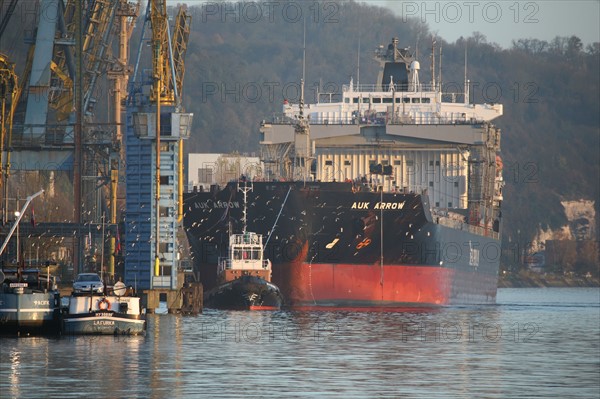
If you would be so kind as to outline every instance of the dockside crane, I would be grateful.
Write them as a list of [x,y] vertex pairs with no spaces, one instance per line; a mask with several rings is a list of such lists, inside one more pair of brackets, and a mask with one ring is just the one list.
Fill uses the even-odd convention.
[[[0,166],[3,177],[0,186],[3,220],[6,220],[9,181],[8,176],[11,166],[14,172],[49,172],[49,182],[53,181],[55,172],[65,172],[72,177],[74,205],[72,218],[60,221],[71,225],[71,235],[78,242],[83,224],[98,221],[106,209],[110,207],[110,222],[114,230],[117,219],[117,184],[123,156],[118,156],[121,149],[121,109],[114,105],[114,121],[100,122],[96,110],[96,105],[110,83],[106,78],[115,78],[114,102],[119,106],[124,103],[127,80],[130,74],[128,63],[128,42],[140,9],[141,1],[113,0],[41,0],[33,6],[37,14],[30,39],[32,43],[16,96],[22,93],[23,100],[15,112],[17,100],[12,100],[13,129],[6,128],[2,131]],[[12,0],[0,24],[0,29],[5,29],[11,14],[19,15],[15,10],[18,1]],[[80,243],[74,245],[74,273],[81,266]],[[119,36],[119,58],[112,56],[113,40]],[[114,275],[114,257],[110,256],[108,272]],[[110,202],[105,201],[99,190],[110,191]],[[50,182],[47,192],[50,201],[54,190]],[[111,238],[111,253],[114,253],[115,234]],[[2,121],[10,120],[3,116]],[[17,187],[11,184],[12,191]]]
[[7,56],[0,53],[0,204],[2,204],[2,225],[8,222],[8,207],[5,202],[8,197],[6,182],[10,172],[10,149],[12,141],[12,133],[14,113],[20,93],[17,74],[14,69],[14,64],[10,62]]
[[[166,0],[149,0],[133,77],[130,84],[127,112],[127,139],[126,208],[127,212],[125,274],[128,281],[137,281],[138,287],[145,289],[157,289],[174,290],[178,289],[179,249],[177,233],[183,212],[183,140],[189,137],[193,115],[183,112],[181,96],[183,87],[184,63],[191,18],[184,7],[180,7],[176,18],[173,33],[169,29]],[[143,45],[149,41],[152,49],[152,70],[147,74],[140,73],[140,61]],[[146,37],[146,31],[149,26],[152,32],[151,37]],[[152,152],[151,160],[146,156]],[[150,233],[142,237],[140,233]],[[149,90],[142,90],[145,85]]]

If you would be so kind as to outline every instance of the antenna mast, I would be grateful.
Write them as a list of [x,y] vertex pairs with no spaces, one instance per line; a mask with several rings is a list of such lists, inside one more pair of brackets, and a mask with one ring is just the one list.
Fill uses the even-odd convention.
[[238,191],[241,191],[243,194],[243,214],[242,218],[243,226],[242,233],[246,234],[247,226],[247,193],[253,191],[253,185],[251,180],[249,187],[244,179],[244,185],[243,187],[241,186],[239,180],[238,183]]
[[432,46],[431,61],[432,85],[434,89],[435,91],[436,89],[436,84],[435,65],[435,46],[436,42],[435,37],[432,36]]
[[299,105],[299,113],[300,119],[303,119],[304,97],[304,84],[305,80],[306,56],[306,20],[304,17],[303,22],[304,23],[303,30],[303,63],[302,68],[301,89]]
[[440,43],[439,52],[439,59],[438,78],[438,82],[440,86],[440,90],[441,90],[442,84],[442,46]]
[[360,58],[361,38],[361,29],[360,31],[361,23],[361,15],[359,12],[358,17],[358,40],[357,61],[357,87],[359,87],[360,83]]
[[469,91],[469,83],[467,79],[467,64],[468,44],[466,40],[465,41],[465,50],[464,71],[464,103],[467,104],[469,103],[470,94]]

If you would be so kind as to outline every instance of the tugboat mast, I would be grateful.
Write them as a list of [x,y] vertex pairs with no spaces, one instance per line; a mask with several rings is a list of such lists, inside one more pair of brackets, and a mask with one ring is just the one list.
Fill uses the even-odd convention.
[[245,180],[243,180],[245,186],[241,186],[238,181],[238,191],[241,191],[243,194],[243,213],[242,220],[243,224],[242,233],[245,234],[247,230],[247,194],[253,190],[253,186],[251,181],[249,186],[247,185]]

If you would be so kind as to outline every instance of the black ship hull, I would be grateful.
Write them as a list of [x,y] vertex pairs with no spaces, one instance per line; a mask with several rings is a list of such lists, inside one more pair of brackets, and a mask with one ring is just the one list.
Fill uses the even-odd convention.
[[[477,227],[431,214],[427,196],[413,193],[384,193],[358,189],[350,183],[254,182],[254,189],[248,199],[248,228],[265,236],[265,254],[273,263],[273,281],[281,290],[288,306],[375,306],[439,305],[495,302],[500,253],[498,233],[489,228]],[[242,209],[233,183],[223,189],[185,195],[184,223],[203,282],[209,289],[215,285],[216,271],[215,260],[227,246],[228,226],[240,221]]]
[[204,298],[204,306],[210,308],[232,310],[275,310],[280,309],[282,302],[282,296],[278,287],[259,277],[253,276],[242,276],[234,280],[223,283],[205,293]]

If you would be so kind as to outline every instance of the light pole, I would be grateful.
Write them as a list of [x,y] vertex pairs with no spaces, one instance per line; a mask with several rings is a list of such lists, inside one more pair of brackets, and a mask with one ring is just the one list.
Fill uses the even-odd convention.
[[[16,241],[17,247],[16,252],[17,250],[17,256],[16,258],[18,266],[20,259],[19,240],[19,235],[20,237],[19,231],[19,227],[20,221],[17,221],[16,234],[17,232]],[[19,211],[15,211],[14,214],[16,220],[18,220],[20,215],[20,213]]]

